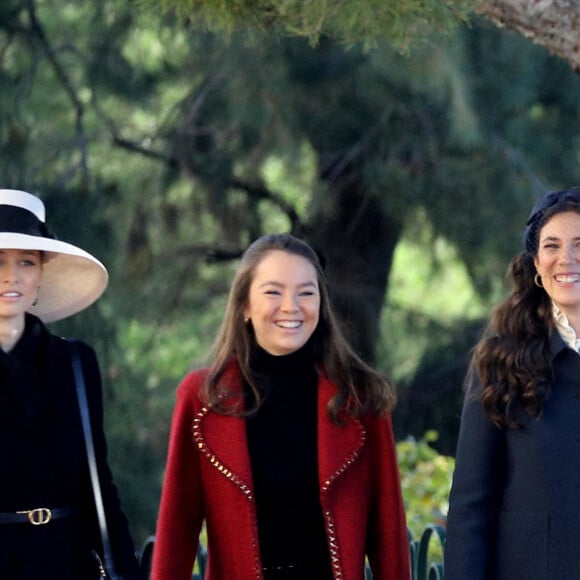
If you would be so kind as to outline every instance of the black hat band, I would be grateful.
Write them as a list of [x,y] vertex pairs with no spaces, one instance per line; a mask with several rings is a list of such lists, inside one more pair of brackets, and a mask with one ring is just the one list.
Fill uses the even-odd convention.
[[54,239],[45,224],[41,221],[31,212],[20,207],[9,205],[0,205],[0,233],[16,233],[41,237]]

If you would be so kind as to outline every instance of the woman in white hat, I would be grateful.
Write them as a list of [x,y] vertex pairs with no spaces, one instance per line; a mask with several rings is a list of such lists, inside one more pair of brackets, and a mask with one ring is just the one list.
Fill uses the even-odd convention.
[[[90,580],[99,576],[92,550],[102,549],[96,515],[69,350],[66,341],[51,334],[44,323],[63,319],[89,306],[103,293],[108,281],[107,269],[95,258],[78,247],[52,238],[45,224],[45,207],[40,199],[26,192],[5,189],[0,191],[0,577],[7,580]],[[86,384],[96,456],[111,545],[117,571],[123,578],[135,580],[139,575],[133,545],[107,462],[99,368],[94,351],[85,343],[78,343]]]

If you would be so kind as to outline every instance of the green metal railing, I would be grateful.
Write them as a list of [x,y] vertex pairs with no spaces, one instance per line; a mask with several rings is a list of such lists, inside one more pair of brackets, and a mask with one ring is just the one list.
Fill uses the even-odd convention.
[[[424,530],[418,540],[414,539],[410,531],[408,533],[412,575],[412,580],[444,580],[442,556],[445,539],[445,529],[439,524],[430,524]],[[145,542],[140,554],[140,560],[144,580],[149,579],[154,542],[154,537],[149,537]],[[196,563],[196,570],[192,576],[192,580],[203,580],[207,563],[207,550],[200,544],[197,554]],[[365,569],[365,580],[372,580],[372,573],[368,564]],[[435,538],[436,542],[432,543]]]
[[[429,524],[424,530],[418,540],[415,540],[409,531],[409,542],[411,559],[412,575],[412,580],[443,580],[444,576],[443,563],[442,559],[445,540],[445,529],[440,524]],[[437,544],[432,544],[433,538],[437,539]]]

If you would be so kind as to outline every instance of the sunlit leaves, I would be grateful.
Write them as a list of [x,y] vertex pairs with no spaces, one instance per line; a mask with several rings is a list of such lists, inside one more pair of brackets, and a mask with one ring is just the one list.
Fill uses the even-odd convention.
[[401,478],[401,483],[407,516],[407,523],[415,538],[419,538],[426,525],[433,523],[444,523],[448,508],[448,498],[454,466],[454,459],[439,454],[429,445],[438,439],[437,432],[428,430],[420,440],[409,438],[397,444],[397,454]]

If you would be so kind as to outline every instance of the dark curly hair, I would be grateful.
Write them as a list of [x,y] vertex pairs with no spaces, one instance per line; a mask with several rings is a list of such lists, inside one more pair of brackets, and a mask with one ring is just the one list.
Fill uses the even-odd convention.
[[574,212],[580,214],[580,187],[565,191],[549,193],[536,206],[529,220],[524,237],[525,250],[512,260],[508,272],[513,284],[512,290],[508,297],[494,308],[486,332],[475,348],[468,378],[476,372],[482,385],[481,398],[487,416],[494,425],[501,428],[518,428],[517,409],[522,409],[535,419],[541,416],[545,400],[548,395],[552,369],[549,339],[554,328],[552,300],[544,289],[533,282],[536,272],[534,261],[538,251],[539,237],[542,228],[554,215],[565,212]]

